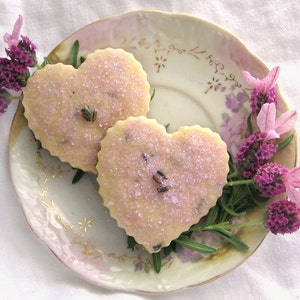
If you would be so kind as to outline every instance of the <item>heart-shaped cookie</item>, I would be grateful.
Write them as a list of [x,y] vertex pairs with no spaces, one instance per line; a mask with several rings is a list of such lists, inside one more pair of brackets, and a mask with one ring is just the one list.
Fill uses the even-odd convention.
[[147,76],[139,62],[135,59],[133,55],[120,49],[109,49],[98,50],[88,55],[85,61],[78,69],[60,63],[53,65],[47,65],[42,69],[36,71],[32,77],[28,79],[27,85],[23,90],[23,104],[25,108],[25,116],[28,120],[28,126],[34,133],[36,138],[41,141],[43,147],[49,150],[52,154],[69,163],[74,167],[96,173],[97,154],[100,149],[100,143],[108,128],[114,125],[116,121],[124,119],[130,116],[137,116],[146,115],[149,110],[150,97],[149,92],[150,86],[147,80]]
[[122,228],[150,253],[157,252],[163,247],[167,246],[183,232],[199,221],[201,217],[207,214],[209,209],[215,205],[225,183],[229,169],[227,147],[218,134],[197,125],[182,127],[172,134],[167,133],[164,126],[159,124],[154,120],[143,117],[131,117],[126,120],[118,121],[112,128],[108,129],[106,136],[102,141],[102,148],[98,155],[97,169],[98,173],[99,192],[103,199],[103,203],[109,210],[112,217],[117,220],[118,225]]

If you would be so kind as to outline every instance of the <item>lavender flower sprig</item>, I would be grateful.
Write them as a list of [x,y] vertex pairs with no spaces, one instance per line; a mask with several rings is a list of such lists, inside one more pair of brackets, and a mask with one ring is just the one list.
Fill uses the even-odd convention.
[[6,112],[8,106],[13,99],[21,99],[21,95],[16,96],[16,92],[21,92],[23,87],[25,86],[30,75],[30,68],[37,67],[36,47],[27,36],[20,36],[21,29],[23,22],[21,14],[15,23],[12,34],[6,33],[4,36],[4,42],[6,42],[8,46],[5,50],[7,55],[5,58],[0,58],[0,115]]
[[[228,181],[223,190],[222,196],[218,199],[217,203],[199,223],[191,227],[189,232],[192,243],[206,243],[213,246],[216,240],[216,235],[228,241],[235,247],[243,251],[247,251],[247,246],[235,236],[236,231],[243,227],[256,226],[263,226],[274,234],[281,234],[292,233],[300,229],[300,168],[296,167],[291,170],[272,161],[275,153],[285,148],[293,139],[293,134],[280,143],[277,142],[281,135],[293,129],[298,114],[294,111],[288,111],[276,118],[276,108],[279,103],[275,89],[276,81],[279,74],[279,67],[275,67],[263,80],[252,77],[249,72],[243,72],[246,80],[253,88],[250,101],[252,119],[260,130],[253,132],[250,121],[248,124],[248,137],[240,144],[236,157],[232,155],[229,163],[230,169],[228,176]],[[266,210],[263,219],[248,221],[243,220],[248,211],[257,206],[265,206]],[[195,251],[189,250],[179,251],[179,255],[189,256],[195,260],[204,257],[202,253],[195,255]],[[274,202],[270,202],[272,198],[282,195],[281,199]]]
[[278,105],[277,94],[275,90],[275,86],[281,69],[277,66],[270,71],[265,78],[261,79],[253,77],[249,72],[243,70],[243,75],[246,82],[253,88],[252,90],[251,97],[250,106],[252,110],[252,114],[254,117],[257,116],[260,111],[263,104],[268,103],[273,103]]

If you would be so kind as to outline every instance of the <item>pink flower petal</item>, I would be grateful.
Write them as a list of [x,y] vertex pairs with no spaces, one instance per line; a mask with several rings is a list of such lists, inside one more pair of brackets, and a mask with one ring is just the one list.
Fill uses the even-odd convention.
[[287,132],[293,128],[296,121],[297,115],[297,111],[288,111],[284,113],[276,120],[276,107],[275,103],[266,103],[262,106],[261,110],[257,116],[257,124],[261,132],[267,133],[267,140],[278,138],[283,134]]
[[274,87],[275,87],[277,79],[278,79],[280,72],[280,67],[278,66],[272,69],[264,79],[262,79],[263,85],[264,86],[263,89],[265,89],[261,92],[266,93],[270,90]]
[[288,173],[282,176],[282,179],[284,184],[286,188],[287,195],[288,195],[290,199],[296,203],[299,208],[300,206],[300,167],[296,167],[292,169],[288,172]]
[[258,115],[257,116],[257,124],[261,132],[263,132],[267,133],[267,139],[279,138],[280,137],[276,130],[275,123],[276,125],[276,108],[275,103],[267,103],[262,106],[262,107]]
[[248,71],[242,71],[243,76],[245,80],[247,83],[248,84],[252,87],[260,91],[263,87],[263,84],[261,80],[252,76]]
[[289,172],[283,176],[283,178],[285,185],[290,187],[293,188],[300,188],[300,167],[296,167],[292,169]]
[[276,120],[275,124],[275,128],[276,132],[280,135],[285,133],[292,129],[294,127],[297,117],[297,112],[295,111],[288,111],[284,113]]
[[291,200],[296,203],[297,207],[299,207],[300,209],[300,189],[296,188],[286,187],[286,191],[288,196],[290,199]]
[[246,82],[251,86],[256,89],[257,89],[257,91],[262,93],[265,94],[274,87],[279,76],[280,71],[280,67],[278,66],[276,67],[275,67],[269,72],[265,78],[261,79],[253,77],[250,73],[246,71],[242,71],[243,76]]
[[23,18],[20,14],[19,17],[15,23],[14,26],[12,33],[13,34],[6,33],[3,38],[4,40],[4,42],[8,43],[8,46],[9,48],[14,45],[16,46],[18,43],[22,25],[23,25]]

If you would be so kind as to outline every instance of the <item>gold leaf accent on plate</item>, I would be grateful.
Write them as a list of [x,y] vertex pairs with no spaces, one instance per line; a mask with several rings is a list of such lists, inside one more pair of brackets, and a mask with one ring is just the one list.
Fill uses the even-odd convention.
[[44,187],[44,189],[40,192],[40,196],[44,198],[46,198],[48,196],[48,192],[49,188],[48,187]]
[[54,202],[54,200],[51,200],[51,203],[49,203],[45,201],[41,201],[41,202],[47,209],[50,214],[51,212],[63,227],[64,231],[67,232],[71,231],[74,227],[75,226],[70,225],[63,216],[61,216],[60,212],[57,208]]
[[224,86],[223,81],[226,82],[231,82],[234,87],[240,88],[242,92],[244,92],[247,96],[246,88],[243,88],[242,84],[237,80],[235,75],[231,73],[226,73],[225,70],[225,65],[214,58],[212,54],[210,54],[206,59],[208,60],[208,64],[213,67],[214,67],[214,74],[215,74],[212,78],[212,80],[207,82],[208,86],[209,86],[205,92],[203,93],[208,94],[208,92],[212,90],[217,91],[221,91],[226,89],[225,84]]
[[85,231],[83,232],[87,233],[88,229],[92,227],[92,223],[94,220],[94,218],[87,219],[85,216],[82,221],[78,221],[79,227],[80,225],[79,229]]
[[155,61],[156,61],[154,65],[157,67],[157,73],[159,73],[161,69],[161,68],[165,68],[166,67],[165,64],[167,60],[167,58],[164,58],[161,54],[161,56],[158,57],[158,56],[155,57]]
[[43,155],[45,150],[42,149],[37,151],[37,159],[36,163],[39,169],[40,169],[44,179],[44,184],[48,183],[51,179],[62,178],[63,174],[67,174],[71,172],[72,168],[67,163],[65,167],[58,163],[49,166],[49,163],[45,163],[43,160]]

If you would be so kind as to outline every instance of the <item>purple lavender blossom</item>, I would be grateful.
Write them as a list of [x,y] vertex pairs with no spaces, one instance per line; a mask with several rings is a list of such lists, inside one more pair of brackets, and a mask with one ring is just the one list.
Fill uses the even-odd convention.
[[28,37],[21,36],[21,39],[17,45],[13,44],[8,50],[6,48],[7,58],[0,58],[0,88],[5,88],[10,90],[19,91],[26,85],[27,80],[30,75],[29,72],[29,68],[34,67],[37,61],[35,49],[36,49],[35,45],[30,41]]
[[0,58],[0,114],[3,114],[7,110],[8,105],[11,101],[12,97],[9,91],[14,90],[12,91],[20,92],[24,86],[25,86],[30,75],[29,69],[33,67],[37,64],[36,47],[30,40],[27,36],[20,36],[21,29],[23,22],[22,16],[20,16],[15,23],[13,30],[11,34],[7,33],[4,36],[4,42],[8,43],[8,48],[5,49],[7,57],[3,58]]
[[275,202],[271,203],[267,206],[267,211],[266,215],[265,226],[274,234],[281,234],[292,233],[296,231],[300,228],[300,210],[297,206],[295,202],[287,200],[280,200]]
[[237,163],[240,174],[245,178],[252,178],[256,173],[259,167],[269,162],[272,158],[276,151],[277,151],[278,145],[273,142],[276,140],[266,140],[267,133],[258,131],[255,132],[246,139],[240,147],[237,154]]
[[252,111],[252,115],[255,116],[257,116],[261,109],[264,104],[269,103],[269,104],[273,103],[277,106],[278,105],[277,94],[274,87],[271,89],[264,94],[265,93],[262,93],[255,88],[254,88],[251,93],[250,106]]
[[276,163],[272,162],[266,164],[262,166],[258,169],[254,179],[258,186],[261,194],[263,197],[268,198],[274,197],[282,193],[286,192],[286,188],[284,182],[281,175],[285,175],[289,173],[289,170],[285,167],[279,165]]
[[18,62],[10,60],[7,58],[0,58],[0,88],[3,89],[5,88],[9,90],[20,91],[26,84],[27,80],[30,75],[27,67],[18,63]]
[[275,103],[275,105],[278,105],[277,96],[275,89],[277,79],[279,78],[280,68],[277,66],[270,71],[265,78],[261,79],[253,77],[249,72],[243,70],[243,75],[245,80],[249,85],[253,87],[251,95],[250,104],[252,111],[252,116],[257,116],[260,111],[263,104],[268,103]]
[[21,36],[21,39],[17,45],[13,45],[8,49],[6,49],[6,52],[9,58],[13,61],[21,65],[28,70],[28,68],[33,67],[34,67],[35,64],[37,60],[36,55],[36,47],[30,40],[27,36]]

